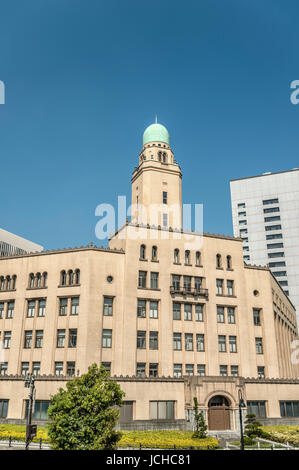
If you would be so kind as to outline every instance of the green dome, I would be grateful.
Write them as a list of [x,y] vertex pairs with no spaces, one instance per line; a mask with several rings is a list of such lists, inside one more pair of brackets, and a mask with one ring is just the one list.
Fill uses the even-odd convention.
[[156,123],[155,123],[146,128],[144,132],[143,137],[143,145],[146,145],[147,143],[154,142],[162,142],[168,145],[170,145],[170,137],[168,131],[163,125]]

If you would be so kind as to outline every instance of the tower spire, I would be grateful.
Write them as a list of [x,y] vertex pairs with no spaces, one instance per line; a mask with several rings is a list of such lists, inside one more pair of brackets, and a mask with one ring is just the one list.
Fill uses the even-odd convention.
[[155,122],[157,125],[157,114],[155,117]]

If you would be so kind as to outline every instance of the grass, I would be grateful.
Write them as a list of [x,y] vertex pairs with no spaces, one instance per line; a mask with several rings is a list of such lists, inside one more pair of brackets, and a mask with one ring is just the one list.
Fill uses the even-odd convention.
[[262,429],[266,432],[272,437],[269,438],[277,442],[286,443],[288,442],[289,444],[294,446],[299,447],[299,426],[264,426]]
[[[0,440],[5,440],[10,438],[8,437],[12,437],[12,439],[19,440],[25,440],[26,436],[26,426],[24,425],[2,424],[0,424]],[[33,439],[35,443],[41,439],[44,441],[49,441],[48,437],[47,428],[43,427],[38,427],[37,430],[37,436]]]

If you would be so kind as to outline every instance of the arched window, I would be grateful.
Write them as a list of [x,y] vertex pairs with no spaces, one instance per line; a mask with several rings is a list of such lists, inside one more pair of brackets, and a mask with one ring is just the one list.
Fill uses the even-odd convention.
[[216,256],[216,266],[217,268],[221,268],[221,256],[222,255],[218,254]]
[[66,285],[66,273],[63,269],[63,271],[61,271],[61,285]]
[[158,251],[156,246],[153,246],[152,249],[152,260],[157,260],[158,255]]
[[5,289],[5,278],[2,276],[1,275],[0,282],[0,289],[1,291]]
[[11,288],[11,278],[12,277],[8,276],[6,278],[6,290],[10,290]]
[[34,288],[34,283],[35,277],[33,273],[32,272],[29,276],[29,288]]
[[185,250],[185,264],[190,264],[190,252],[189,250]]
[[201,265],[201,254],[198,250],[196,253],[196,265],[199,266]]
[[228,255],[227,258],[227,269],[232,269],[232,260],[230,255]]
[[68,273],[68,283],[69,285],[73,285],[74,283],[74,274],[72,270],[69,270]]
[[36,276],[36,286],[37,288],[41,288],[41,273],[37,273]]
[[16,287],[16,280],[17,276],[15,275],[13,275],[12,280],[12,289],[14,290]]
[[158,153],[158,160],[161,161],[162,159],[162,153],[160,150]]
[[145,245],[141,245],[140,248],[140,259],[144,260],[145,258],[146,253],[146,249]]
[[166,163],[167,161],[167,153],[165,152],[163,152],[163,163]]
[[174,252],[174,263],[178,264],[179,262],[179,249],[175,249]]
[[42,276],[43,280],[42,281],[42,286],[45,287],[47,286],[47,272],[44,272]]
[[80,283],[80,270],[78,269],[76,269],[75,274],[75,283],[78,284]]

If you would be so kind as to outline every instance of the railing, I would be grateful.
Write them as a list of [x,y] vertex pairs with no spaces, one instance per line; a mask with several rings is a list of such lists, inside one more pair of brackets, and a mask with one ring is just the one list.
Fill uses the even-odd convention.
[[122,443],[117,445],[117,449],[120,450],[127,450],[125,449],[134,450],[159,450],[157,449],[164,450],[212,450],[216,448],[215,446],[181,446],[173,444],[173,445],[147,445],[141,443],[131,444]]
[[[11,447],[25,447],[25,437],[23,438],[17,438],[10,436],[6,439],[4,438],[0,438],[0,446]],[[29,445],[30,448],[35,449],[41,449],[39,450],[46,449],[50,449],[50,447],[49,442],[44,440],[40,438],[40,439],[33,440]]]
[[208,297],[208,289],[201,288],[197,288],[187,287],[186,286],[182,287],[177,285],[171,285],[170,288],[170,293],[173,294],[185,295],[200,296]]

